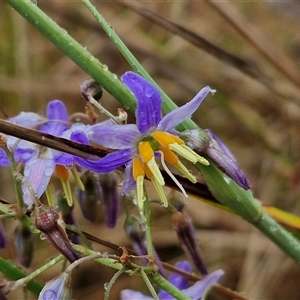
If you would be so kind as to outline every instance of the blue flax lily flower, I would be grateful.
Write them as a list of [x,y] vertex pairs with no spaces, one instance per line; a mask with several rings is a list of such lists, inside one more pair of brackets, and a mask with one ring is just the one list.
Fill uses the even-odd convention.
[[144,191],[144,179],[145,175],[151,180],[159,195],[163,205],[168,206],[167,200],[162,188],[165,184],[164,179],[155,160],[156,157],[160,157],[163,167],[173,179],[186,196],[182,187],[165,165],[165,161],[179,169],[191,181],[195,183],[196,179],[184,165],[182,164],[177,155],[181,156],[194,164],[199,162],[205,165],[210,163],[185,145],[184,141],[176,135],[174,128],[192,115],[202,102],[209,92],[215,92],[207,86],[203,88],[191,101],[167,114],[162,118],[162,99],[159,91],[150,83],[142,77],[132,72],[126,72],[121,78],[124,84],[129,88],[136,98],[137,102],[136,114],[136,124],[118,125],[113,125],[97,124],[90,126],[87,131],[88,139],[93,142],[109,148],[119,150],[105,156],[102,160],[101,171],[109,172],[125,164],[126,165],[125,178],[123,185],[123,193],[127,193],[136,187],[137,195],[137,202],[140,209],[143,209]]
[[[189,287],[189,282],[186,277],[176,273],[171,273],[168,279],[168,281],[176,287],[191,300],[199,300],[203,295],[212,285],[217,283],[220,278],[224,273],[223,270],[217,270],[203,277],[202,281],[198,281]],[[153,300],[153,298],[142,294],[142,293],[130,289],[126,289],[121,291],[121,300]],[[190,264],[186,261],[181,261],[176,264],[177,268],[188,273],[191,273],[191,268]],[[169,294],[165,291],[161,290],[158,294],[159,300],[173,300],[174,298]]]

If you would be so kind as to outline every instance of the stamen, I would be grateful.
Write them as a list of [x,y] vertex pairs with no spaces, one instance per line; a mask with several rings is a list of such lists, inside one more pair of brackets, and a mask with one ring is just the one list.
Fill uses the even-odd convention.
[[142,211],[144,206],[144,179],[145,173],[143,164],[139,158],[137,157],[136,156],[133,160],[133,168],[132,166],[133,178],[135,179],[136,183],[137,200],[137,204],[140,210]]
[[199,155],[189,147],[187,145],[184,144],[180,146],[182,147],[192,154],[196,156],[199,163],[200,163],[207,166],[210,164],[208,160],[207,160],[203,157]]
[[164,169],[172,179],[181,191],[185,197],[189,197],[188,196],[185,191],[181,184],[179,182],[176,178],[168,168],[165,163],[164,159],[164,155],[162,151],[158,151],[161,155],[161,162]]
[[63,188],[65,196],[67,200],[68,205],[71,206],[73,205],[73,201],[71,188],[69,180],[63,181],[65,180],[61,180],[61,181]]
[[67,181],[69,177],[69,173],[68,169],[65,166],[57,164],[56,165],[55,167],[58,178],[63,181]]
[[152,135],[154,139],[156,139],[163,147],[168,148],[169,144],[172,144],[176,142],[175,136],[170,134],[166,132],[159,131],[155,131]]
[[143,211],[144,205],[144,176],[138,176],[136,179],[136,183],[137,199],[137,203],[140,210],[141,211]]
[[69,206],[72,206],[73,204],[72,192],[71,189],[69,179],[69,172],[67,168],[65,166],[56,164],[55,169],[56,167],[56,172],[58,177],[61,181],[66,198]]
[[140,176],[144,176],[145,174],[144,168],[142,163],[140,159],[137,157],[136,156],[133,160],[133,165],[132,170],[133,174],[133,178],[137,181],[137,178]]
[[162,147],[161,150],[164,154],[164,157],[167,162],[175,167],[180,170],[180,172],[186,176],[192,183],[196,183],[197,181],[196,177],[192,175],[188,169],[184,166],[178,158],[172,151],[167,148]]
[[176,142],[172,144],[170,144],[169,143],[168,148],[173,151],[177,153],[186,159],[190,161],[195,164],[199,161],[198,160],[197,156],[192,153],[191,153],[184,148]]
[[148,179],[151,180],[152,184],[153,184],[155,189],[157,192],[162,203],[164,207],[168,207],[168,202],[164,191],[161,185],[159,184],[149,168],[147,167],[149,166],[145,165],[145,172]]
[[76,165],[73,165],[73,167],[71,169],[72,174],[77,185],[80,190],[85,191],[85,186],[84,186],[82,181],[77,170]]
[[138,146],[138,150],[141,158],[144,163],[148,163],[154,156],[154,152],[149,142],[140,142]]
[[165,182],[160,170],[153,156],[151,160],[147,162],[147,165],[151,171],[153,175],[156,179],[159,184],[163,186],[164,184],[165,186]]
[[158,183],[155,177],[152,177],[151,181],[154,186],[154,187],[158,194],[163,206],[166,207],[168,207],[168,202],[164,191],[162,186]]
[[54,193],[54,188],[53,183],[50,182],[47,186],[46,190],[45,190],[47,201],[49,206],[53,207],[55,206]]
[[179,161],[177,165],[175,167],[179,169],[181,173],[185,175],[191,182],[195,184],[196,182],[197,184],[197,180],[196,177],[192,174],[191,173],[181,161]]

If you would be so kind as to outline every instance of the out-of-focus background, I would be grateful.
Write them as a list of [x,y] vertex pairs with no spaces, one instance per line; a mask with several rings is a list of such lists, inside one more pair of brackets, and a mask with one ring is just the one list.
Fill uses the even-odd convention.
[[[300,133],[300,2],[254,2],[234,1],[209,3],[205,1],[151,1],[139,2],[146,8],[142,11],[152,17],[151,21],[129,7],[109,1],[100,1],[95,3],[99,10],[146,69],[174,101],[180,106],[188,101],[206,84],[218,90],[216,94],[207,98],[193,117],[199,126],[213,130],[231,149],[243,170],[251,180],[254,195],[265,205],[273,205],[300,216]],[[225,272],[220,284],[240,292],[249,299],[300,299],[299,279],[300,267],[254,228],[241,219],[192,199],[187,199],[187,210],[193,218],[204,259],[210,272],[221,267]],[[44,113],[48,101],[57,98],[63,100],[71,113],[84,110],[84,104],[80,98],[80,83],[89,77],[35,29],[6,4],[0,11],[0,100],[1,118],[13,116],[22,111],[34,111]],[[39,1],[38,5],[113,72],[119,76],[130,68],[89,12],[81,2],[59,1]],[[109,281],[114,271],[95,263],[90,263],[79,267],[74,273],[74,299],[103,299],[104,283]],[[159,207],[153,210],[153,232],[154,244],[163,260],[172,264],[184,257],[171,226],[171,215]],[[84,219],[77,206],[75,210],[78,223],[83,230],[117,245],[131,247],[123,231],[124,216],[122,212],[116,229],[107,229],[101,217],[95,225]],[[58,253],[43,241],[37,239],[33,262],[26,271],[30,272]],[[141,280],[124,276],[116,282],[112,299],[118,299],[119,291],[125,287],[148,292]],[[9,169],[0,168],[1,184],[0,197],[15,202]],[[16,259],[13,244],[13,233],[17,223],[13,221],[8,221],[4,223],[10,238],[8,249],[0,250],[2,256],[9,259]],[[156,16],[152,11],[168,19],[190,31],[180,31],[184,36],[179,36],[155,22]],[[105,91],[102,103],[114,113],[120,105]],[[40,276],[41,280],[49,280],[60,271],[58,267]],[[213,291],[208,299],[229,299]],[[22,290],[8,296],[9,300],[22,298]],[[96,250],[114,252],[102,246],[94,244]],[[197,45],[191,44],[190,37]]]

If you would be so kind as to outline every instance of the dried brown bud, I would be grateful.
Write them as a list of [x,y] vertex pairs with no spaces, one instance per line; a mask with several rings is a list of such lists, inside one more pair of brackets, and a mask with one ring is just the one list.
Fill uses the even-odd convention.
[[78,259],[82,257],[82,255],[74,249],[70,243],[64,230],[57,222],[59,216],[53,209],[47,206],[41,204],[36,207],[35,212],[35,224],[37,228],[42,232],[47,240],[61,253],[68,259],[71,263]]

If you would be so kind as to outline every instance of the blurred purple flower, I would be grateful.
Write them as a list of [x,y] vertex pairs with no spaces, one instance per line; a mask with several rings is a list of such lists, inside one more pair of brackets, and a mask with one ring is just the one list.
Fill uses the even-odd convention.
[[168,205],[167,200],[162,189],[162,187],[165,183],[161,173],[155,160],[155,156],[160,156],[169,163],[175,166],[192,181],[196,181],[189,171],[179,160],[173,151],[184,157],[188,160],[194,163],[200,162],[207,165],[209,164],[206,160],[191,150],[187,148],[182,140],[176,136],[173,129],[187,118],[191,116],[198,107],[209,92],[214,92],[208,86],[202,89],[192,100],[181,107],[176,109],[162,117],[162,99],[159,90],[153,85],[142,77],[132,72],[126,72],[121,78],[123,82],[131,91],[135,96],[137,100],[136,117],[136,124],[118,125],[112,125],[96,124],[89,127],[88,134],[88,139],[93,142],[97,143],[109,148],[118,150],[105,156],[101,161],[105,172],[110,172],[123,165],[126,164],[125,179],[123,185],[123,192],[126,193],[137,187],[137,202],[140,208],[143,209],[143,184],[145,173],[154,184],[164,206]]
[[[217,270],[203,277],[204,278],[200,281],[195,282],[192,286],[188,287],[188,282],[184,276],[176,273],[171,273],[169,277],[169,282],[179,289],[184,294],[191,300],[198,300],[202,297],[206,290],[210,288],[213,285],[217,283],[220,278],[224,273],[222,270]],[[121,291],[121,300],[153,300],[153,297],[146,296],[139,292],[132,290],[126,289]],[[182,262],[177,263],[176,267],[186,272],[191,272],[191,268],[188,262],[184,261],[180,261]],[[173,297],[164,291],[160,291],[158,295],[160,300],[170,300],[174,299]]]

